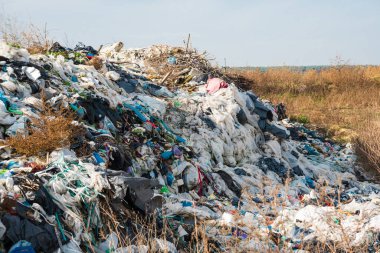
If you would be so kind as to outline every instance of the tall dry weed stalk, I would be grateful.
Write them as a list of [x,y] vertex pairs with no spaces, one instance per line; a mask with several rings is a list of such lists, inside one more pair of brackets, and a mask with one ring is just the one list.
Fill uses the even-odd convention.
[[46,24],[42,28],[34,24],[22,25],[19,24],[16,19],[13,19],[8,17],[0,16],[0,28],[1,38],[7,43],[12,46],[25,48],[32,54],[42,53],[46,53],[49,49],[52,46],[53,42],[50,38],[49,32]]

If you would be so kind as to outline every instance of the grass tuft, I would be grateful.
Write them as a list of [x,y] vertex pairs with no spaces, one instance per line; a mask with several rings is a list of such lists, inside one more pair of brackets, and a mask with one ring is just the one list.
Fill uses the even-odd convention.
[[6,144],[15,150],[17,154],[29,156],[40,156],[42,157],[51,152],[59,148],[68,147],[73,139],[83,133],[83,130],[80,126],[72,124],[75,117],[73,113],[67,109],[63,108],[57,111],[45,104],[42,112],[38,113],[39,117],[31,118],[26,127],[27,133],[18,133],[14,136],[12,136],[5,140]]

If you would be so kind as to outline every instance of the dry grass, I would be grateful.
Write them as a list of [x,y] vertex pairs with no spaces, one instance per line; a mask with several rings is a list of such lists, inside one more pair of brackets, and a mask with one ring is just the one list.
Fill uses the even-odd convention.
[[367,167],[372,166],[378,171],[380,171],[380,126],[379,121],[376,122],[369,122],[367,123],[369,127],[362,129],[360,129],[359,134],[360,138],[357,139],[357,149],[359,153],[363,154],[361,157],[367,158],[361,163],[367,163]]
[[264,72],[260,70],[231,70],[229,75],[244,81],[246,88],[252,88],[255,93],[270,100],[274,103],[285,102],[291,117],[304,119],[319,127],[324,128],[335,140],[345,142],[349,141],[356,142],[367,165],[372,169],[379,169],[380,165],[379,129],[380,113],[380,66],[355,66],[340,65],[318,70],[299,71],[289,68],[271,68]]
[[88,63],[88,65],[90,65],[95,66],[93,67],[97,70],[100,70],[102,68],[103,64],[103,62],[100,57],[96,56],[92,58]]
[[74,119],[74,114],[66,109],[61,109],[57,111],[45,104],[43,110],[38,114],[39,118],[31,118],[26,129],[27,129],[27,134],[19,132],[14,136],[12,136],[5,140],[6,144],[13,148],[17,154],[29,156],[44,156],[48,153],[60,148],[67,147],[74,138],[82,133],[82,128],[72,123]]
[[15,19],[0,16],[0,30],[1,38],[7,43],[12,46],[17,47],[21,47],[26,49],[32,54],[42,53],[46,53],[51,46],[53,42],[50,38],[49,33],[47,29],[47,25],[41,28],[33,24],[23,25],[19,25]]

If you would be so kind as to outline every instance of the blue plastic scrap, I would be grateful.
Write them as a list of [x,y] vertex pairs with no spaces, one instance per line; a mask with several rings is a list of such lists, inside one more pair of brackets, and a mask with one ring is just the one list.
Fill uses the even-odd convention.
[[319,155],[319,152],[314,149],[313,147],[308,144],[307,143],[304,147],[304,150],[308,152],[306,153],[309,155]]
[[78,82],[78,78],[74,75],[71,77],[71,81],[74,82]]
[[313,179],[307,176],[306,175],[305,180],[306,184],[309,188],[314,189],[315,189],[315,183]]
[[24,240],[22,240],[13,245],[9,251],[9,253],[36,253],[32,246],[33,245],[29,242]]
[[168,63],[172,65],[174,65],[178,62],[177,61],[176,57],[172,56],[171,55],[168,59]]
[[165,159],[166,160],[170,159],[172,157],[173,153],[171,150],[169,151],[165,151],[161,154],[161,158]]
[[136,106],[125,103],[123,105],[127,108],[133,111],[138,118],[143,122],[147,122],[148,121],[146,117],[143,114]]
[[169,172],[166,177],[167,181],[167,184],[170,186],[172,186],[174,182],[175,179],[173,174],[170,172]]
[[106,162],[102,159],[102,158],[97,152],[93,152],[93,155],[96,161],[96,164],[101,164]]
[[192,202],[188,201],[181,201],[183,207],[191,207],[193,205]]

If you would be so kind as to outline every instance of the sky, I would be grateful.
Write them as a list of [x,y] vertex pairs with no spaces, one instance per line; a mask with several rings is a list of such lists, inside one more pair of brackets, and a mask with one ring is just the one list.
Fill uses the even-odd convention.
[[333,63],[336,57],[346,60],[351,64],[380,64],[380,0],[277,0],[116,0],[0,0],[0,16],[15,19],[19,25],[30,23],[43,27],[46,23],[51,38],[73,48],[78,41],[97,47],[102,44],[122,41],[127,48],[144,47],[154,44],[168,44],[178,46],[183,45],[183,41],[191,34],[191,45],[201,51],[205,51],[221,65],[226,61],[227,66],[239,66],[328,65]]

